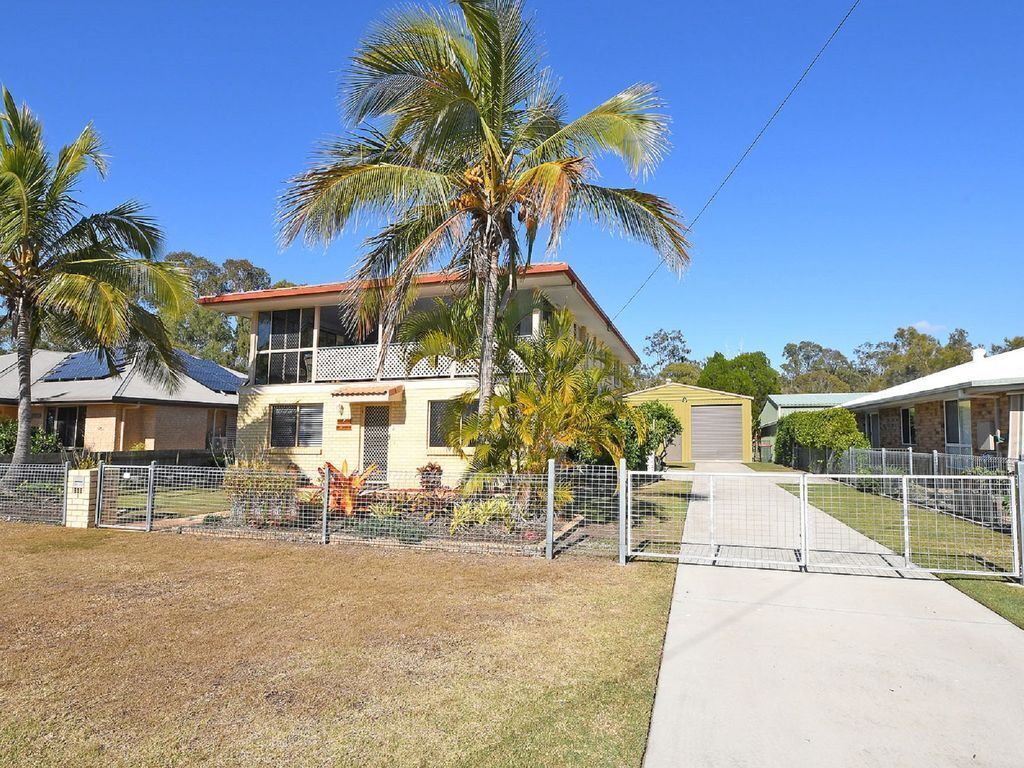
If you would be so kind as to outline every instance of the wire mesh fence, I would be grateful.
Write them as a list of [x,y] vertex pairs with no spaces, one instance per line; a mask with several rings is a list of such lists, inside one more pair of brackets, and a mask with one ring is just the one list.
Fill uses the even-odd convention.
[[[328,464],[313,478],[294,471],[238,467],[101,465],[96,474],[95,523],[104,527],[318,543],[345,543],[540,556],[587,554],[667,557],[687,562],[830,570],[945,572],[1020,575],[1018,477],[998,474],[926,475],[895,471],[891,474],[701,473],[684,471],[630,472],[622,482],[616,467],[588,465],[558,466],[543,474],[449,474],[438,468],[415,472],[343,472]],[[0,484],[0,519],[61,524],[66,513],[67,466],[22,465],[5,469]],[[907,452],[908,469],[916,459]]]
[[[152,509],[148,529],[219,536],[280,539],[324,543],[352,543],[432,549],[544,555],[549,538],[559,553],[598,550],[614,555],[617,538],[617,475],[613,467],[557,468],[551,489],[552,525],[548,534],[549,477],[545,474],[447,476],[440,470],[427,472],[347,473],[329,464],[314,479],[292,472],[232,468],[154,467]],[[144,499],[134,505],[131,520],[141,528],[137,513],[145,508]],[[103,484],[104,495],[121,486],[109,478]],[[126,514],[116,518],[123,525]]]
[[846,451],[833,454],[826,463],[828,472],[852,474],[858,473],[888,475],[982,475],[989,474],[1014,475],[1018,463],[1016,459],[989,455],[960,454],[940,452],[921,452],[908,449],[867,449],[851,448]]
[[59,525],[63,522],[65,505],[66,465],[38,465],[26,464],[0,467],[0,521],[33,522]]
[[866,573],[882,571],[921,574],[938,572],[1014,576],[1020,575],[1016,478],[996,475],[934,476],[842,474],[820,475],[780,473],[744,474],[669,472],[630,472],[628,508],[628,550],[631,556],[669,557],[683,562]]

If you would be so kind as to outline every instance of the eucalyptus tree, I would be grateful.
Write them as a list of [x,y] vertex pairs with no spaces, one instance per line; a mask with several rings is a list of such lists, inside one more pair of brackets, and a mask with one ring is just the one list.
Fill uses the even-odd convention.
[[360,42],[342,84],[342,110],[349,131],[327,142],[310,168],[292,179],[279,204],[279,226],[285,246],[302,235],[309,244],[328,243],[361,218],[375,226],[354,272],[358,287],[344,302],[355,325],[383,324],[382,349],[410,304],[417,273],[439,267],[464,276],[481,303],[480,405],[494,392],[495,330],[502,281],[514,289],[517,272],[530,263],[539,231],[546,230],[548,251],[554,251],[568,223],[582,218],[651,246],[672,269],[681,270],[688,262],[685,228],[676,209],[665,199],[637,189],[596,184],[596,162],[605,155],[617,156],[636,179],[654,170],[668,149],[668,118],[652,84],[633,84],[577,118],[567,119],[566,99],[539,54],[536,31],[519,0],[456,0],[448,7],[404,8],[388,13]]
[[45,147],[42,122],[25,106],[18,107],[6,87],[2,89],[3,111],[0,115],[0,292],[6,311],[0,322],[9,328],[17,358],[19,385],[17,438],[12,463],[24,463],[30,450],[32,353],[44,329],[50,342],[74,349],[94,349],[113,371],[120,356],[133,361],[140,372],[174,388],[183,364],[172,346],[159,313],[174,315],[188,307],[192,287],[185,271],[156,259],[161,240],[160,230],[138,203],[130,200],[104,212],[87,214],[77,196],[79,180],[90,165],[103,177],[108,168],[99,137],[90,124],[76,138],[53,155]]

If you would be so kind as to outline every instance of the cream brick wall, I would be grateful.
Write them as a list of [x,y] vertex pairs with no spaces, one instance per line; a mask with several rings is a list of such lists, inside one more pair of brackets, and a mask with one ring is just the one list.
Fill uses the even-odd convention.
[[[237,443],[241,451],[252,454],[265,453],[274,464],[281,466],[294,465],[311,478],[327,460],[339,467],[346,461],[351,469],[362,466],[362,448],[364,404],[339,402],[332,394],[339,388],[338,384],[299,384],[242,388],[240,395],[237,432]],[[430,461],[441,464],[446,481],[453,480],[465,470],[466,462],[451,449],[428,448],[428,401],[433,400],[449,400],[475,387],[475,381],[470,379],[438,379],[387,383],[404,385],[404,399],[390,404],[389,457],[389,473],[394,473],[393,483],[408,481],[402,475],[409,473],[408,482],[417,468]],[[273,448],[269,447],[271,406],[286,404],[322,404],[324,408],[324,425],[322,446],[317,448]],[[351,419],[351,430],[337,429],[339,419]]]
[[112,404],[87,405],[84,441],[84,448],[90,451],[107,452],[116,450],[120,426],[120,406]]
[[207,426],[209,409],[204,407],[174,406],[149,407],[153,414],[153,426],[147,437],[152,436],[154,440],[154,450],[195,449],[202,449],[206,447]]

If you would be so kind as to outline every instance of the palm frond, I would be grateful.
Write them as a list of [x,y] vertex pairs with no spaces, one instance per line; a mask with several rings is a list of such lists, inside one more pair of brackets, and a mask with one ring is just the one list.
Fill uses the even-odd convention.
[[686,230],[679,213],[666,199],[633,189],[615,188],[583,183],[573,187],[573,214],[580,218],[586,218],[608,229],[648,245],[656,251],[670,269],[679,273],[689,264],[688,243],[685,236]]
[[520,162],[520,167],[568,156],[597,157],[608,152],[620,156],[632,174],[647,174],[657,166],[669,148],[667,116],[658,112],[664,106],[653,85],[640,83],[625,89],[589,112],[563,126],[525,153]]

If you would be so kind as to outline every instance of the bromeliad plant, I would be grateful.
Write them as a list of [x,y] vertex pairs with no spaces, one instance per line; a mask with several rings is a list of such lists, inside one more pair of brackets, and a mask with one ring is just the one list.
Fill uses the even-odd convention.
[[482,412],[496,387],[496,324],[501,313],[502,283],[514,289],[517,272],[529,263],[540,230],[547,227],[549,252],[554,250],[570,221],[583,218],[651,246],[672,269],[681,270],[688,262],[685,228],[676,209],[665,199],[637,189],[597,185],[596,160],[611,153],[636,177],[654,170],[668,149],[668,119],[653,86],[641,83],[628,87],[574,120],[567,118],[566,100],[552,74],[542,66],[536,33],[519,0],[456,0],[447,7],[409,7],[389,13],[359,44],[343,84],[343,112],[351,131],[325,145],[312,168],[294,178],[281,199],[279,217],[282,241],[289,244],[302,234],[309,243],[328,243],[358,219],[374,221],[381,228],[366,241],[367,250],[356,270],[357,286],[346,301],[352,319],[365,328],[382,323],[384,345],[411,303],[417,273],[438,266],[466,276],[481,304],[478,333],[480,338],[479,403]]
[[192,302],[190,278],[181,269],[156,259],[162,236],[154,221],[142,214],[142,205],[130,200],[104,212],[86,215],[77,197],[79,179],[90,165],[104,176],[107,164],[98,135],[90,125],[54,156],[44,144],[42,124],[26,106],[18,107],[9,91],[3,87],[0,117],[0,292],[5,310],[0,322],[9,328],[17,357],[19,383],[17,435],[12,464],[26,462],[31,443],[31,356],[44,334],[56,348],[94,349],[113,371],[118,356],[133,360],[138,371],[173,388],[185,364],[175,351],[161,318],[181,314]]
[[[361,472],[355,471],[349,473],[347,461],[344,461],[340,469],[328,461],[325,465],[330,472],[328,510],[333,513],[340,513],[346,517],[351,517],[355,514],[358,497],[363,487],[376,470],[376,465],[372,464]],[[324,480],[324,468],[318,469],[321,488]]]

